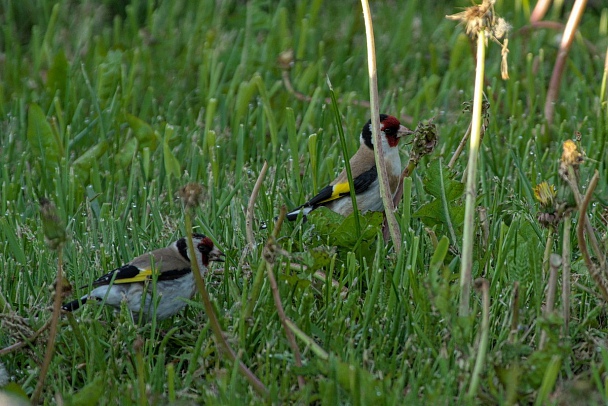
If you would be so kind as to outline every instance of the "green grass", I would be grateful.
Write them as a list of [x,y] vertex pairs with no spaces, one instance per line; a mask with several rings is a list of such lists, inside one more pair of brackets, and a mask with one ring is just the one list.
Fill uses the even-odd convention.
[[[357,149],[359,132],[370,112],[352,101],[368,99],[364,29],[359,2],[225,1],[120,2],[0,1],[0,257],[0,291],[15,313],[1,315],[0,349],[19,341],[15,316],[37,331],[49,318],[58,255],[45,244],[37,200],[43,195],[54,201],[67,223],[69,239],[64,248],[64,271],[79,296],[96,277],[151,249],[162,247],[184,234],[184,214],[176,192],[191,180],[205,186],[205,200],[193,219],[197,229],[209,234],[229,258],[205,278],[221,322],[235,351],[270,390],[270,400],[261,399],[216,346],[198,295],[180,315],[152,326],[135,326],[127,314],[89,305],[76,312],[76,325],[61,317],[54,356],[43,394],[44,403],[55,404],[56,395],[76,405],[96,396],[101,404],[228,404],[289,403],[310,404],[461,404],[465,399],[476,358],[481,324],[481,294],[473,293],[471,318],[457,317],[459,258],[441,239],[447,237],[451,247],[462,246],[462,224],[455,224],[456,242],[444,224],[443,204],[431,203],[437,196],[437,160],[442,157],[443,186],[462,179],[467,157],[464,152],[452,173],[445,167],[471,120],[461,104],[472,100],[474,63],[468,40],[445,15],[460,11],[468,2],[441,5],[436,2],[373,2],[372,9],[375,27],[381,111],[416,122],[434,117],[440,134],[438,148],[414,171],[397,214],[405,247],[400,256],[374,236],[350,249],[313,230],[310,224],[284,224],[277,242],[293,256],[278,258],[274,270],[287,316],[330,355],[326,361],[299,340],[305,367],[297,368],[274,304],[268,280],[263,279],[254,302],[249,303],[256,273],[265,271],[262,250],[282,205],[298,206],[343,169],[342,151],[329,98],[328,76],[337,95],[349,156]],[[489,46],[485,93],[490,101],[489,126],[481,146],[478,205],[487,211],[487,240],[477,222],[472,275],[490,281],[490,326],[488,352],[475,403],[524,403],[589,400],[602,404],[608,401],[605,373],[608,366],[606,310],[581,257],[573,226],[571,318],[568,334],[562,335],[560,313],[543,318],[546,280],[542,270],[547,230],[539,224],[532,188],[543,180],[560,185],[557,173],[562,142],[581,132],[580,148],[588,155],[581,167],[581,184],[587,183],[596,168],[602,175],[589,216],[605,247],[607,228],[600,215],[607,205],[607,109],[600,97],[604,58],[577,40],[573,47],[556,107],[552,139],[542,138],[544,96],[557,52],[556,32],[541,29],[527,35],[513,34],[509,44],[510,81],[500,81],[500,48]],[[29,396],[34,391],[46,342],[44,333],[34,344],[0,358],[14,382]],[[258,247],[245,256],[245,209],[264,160],[270,167],[256,203],[254,231]],[[606,48],[605,10],[589,10],[581,25],[581,34],[603,52]],[[497,1],[497,11],[518,29],[527,23],[528,2]],[[278,55],[293,48],[295,61],[290,73],[293,86],[313,100],[300,101],[282,85]],[[319,251],[330,254],[320,269],[338,282],[338,287],[317,282],[310,272],[289,265],[314,265]],[[465,199],[445,193],[452,221]],[[417,212],[429,204],[440,208],[423,222]],[[561,227],[551,251],[561,254]],[[514,311],[518,314],[517,332],[509,334]],[[519,282],[519,299],[514,309],[513,288]],[[541,331],[548,333],[548,343],[540,349]],[[296,374],[303,375],[307,384],[300,390]],[[144,346],[133,348],[139,336]],[[409,146],[402,146],[404,163]]]

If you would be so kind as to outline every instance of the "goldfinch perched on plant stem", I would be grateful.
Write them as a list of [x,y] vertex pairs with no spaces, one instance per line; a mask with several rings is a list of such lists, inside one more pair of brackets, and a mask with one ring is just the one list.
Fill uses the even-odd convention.
[[[350,160],[350,164],[357,201],[357,208],[363,213],[370,211],[383,211],[383,202],[380,194],[377,170],[375,163],[371,124],[371,119],[363,127],[360,137],[360,147]],[[350,189],[346,169],[344,169],[337,178],[306,203],[287,214],[287,219],[294,221],[301,212],[305,216],[313,210],[321,206],[325,206],[331,210],[346,217],[353,212],[352,201],[350,195]],[[380,114],[381,132],[381,137],[389,184],[392,196],[396,191],[401,173],[401,162],[399,154],[398,145],[400,138],[414,133],[400,124],[397,118],[389,115]]]
[[[77,300],[66,303],[62,306],[63,310],[72,312],[92,298],[106,305],[119,308],[124,300],[136,321],[141,311],[144,322],[152,319],[154,315],[152,278],[157,274],[156,290],[158,297],[158,302],[156,306],[156,319],[161,320],[167,318],[177,313],[187,305],[184,299],[190,299],[196,291],[196,287],[188,252],[187,238],[181,238],[167,247],[155,250],[137,257],[127,264],[108,273],[95,280],[92,284],[94,288],[90,293]],[[202,276],[206,273],[210,261],[223,261],[223,253],[215,247],[211,239],[201,234],[193,234],[193,242],[197,263]]]

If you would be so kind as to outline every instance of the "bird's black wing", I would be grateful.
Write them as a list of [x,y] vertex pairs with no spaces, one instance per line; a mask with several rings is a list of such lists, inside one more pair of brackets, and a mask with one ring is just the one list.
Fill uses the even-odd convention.
[[191,272],[191,268],[187,267],[187,268],[172,270],[165,271],[161,273],[158,277],[158,281],[168,280],[172,280],[177,279]]

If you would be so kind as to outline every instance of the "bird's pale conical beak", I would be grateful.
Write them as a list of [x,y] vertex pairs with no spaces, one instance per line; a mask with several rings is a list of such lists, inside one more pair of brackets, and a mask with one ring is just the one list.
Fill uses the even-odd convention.
[[216,247],[215,247],[209,252],[208,257],[209,261],[225,262],[224,261],[225,254]]
[[413,131],[406,127],[402,125],[400,125],[397,133],[397,137],[400,138],[409,136],[414,134],[414,131]]

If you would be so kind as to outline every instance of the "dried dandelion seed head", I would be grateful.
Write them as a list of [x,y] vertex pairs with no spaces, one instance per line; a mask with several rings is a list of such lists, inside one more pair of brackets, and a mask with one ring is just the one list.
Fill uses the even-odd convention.
[[56,249],[62,245],[67,239],[66,234],[65,225],[59,214],[55,205],[49,200],[43,197],[39,199],[41,217],[46,243],[52,249]]
[[557,193],[555,186],[549,184],[545,180],[539,184],[533,189],[535,198],[540,204],[544,208],[553,207]]
[[576,144],[573,140],[566,140],[563,144],[563,152],[561,157],[560,162],[558,173],[564,180],[568,181],[569,177],[569,168],[573,167],[575,178],[578,171],[578,169],[584,158],[582,153],[578,151],[578,148]]
[[280,53],[277,59],[278,64],[280,68],[284,70],[288,70],[291,69],[294,63],[294,53],[292,49],[290,49]]
[[201,204],[203,200],[203,187],[198,183],[187,183],[179,192],[179,195],[183,202],[185,207],[189,209],[195,208]]
[[583,161],[583,157],[581,153],[577,150],[577,146],[574,141],[570,140],[566,140],[563,144],[563,151],[561,159],[561,163],[564,165],[577,167]]
[[495,0],[484,0],[482,4],[470,6],[462,12],[447,16],[445,17],[451,20],[458,21],[465,26],[465,33],[473,38],[482,30],[486,30],[495,24],[494,19],[494,7]]
[[502,39],[502,38],[507,36],[508,32],[510,31],[512,27],[504,18],[500,17],[496,19],[495,23],[491,28],[491,32],[493,36],[497,39]]

